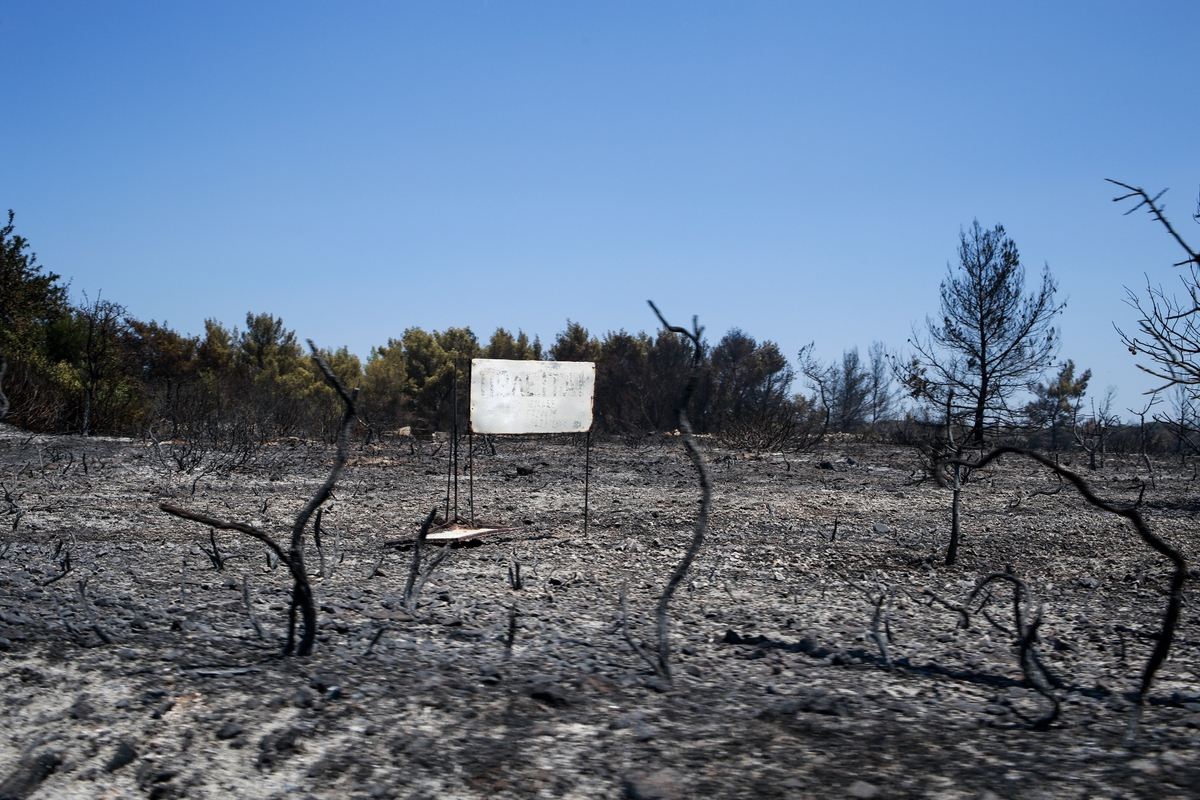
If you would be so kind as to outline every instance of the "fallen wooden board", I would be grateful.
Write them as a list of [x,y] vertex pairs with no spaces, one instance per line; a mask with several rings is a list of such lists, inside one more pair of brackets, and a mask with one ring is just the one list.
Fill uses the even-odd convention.
[[[452,524],[433,529],[426,535],[425,542],[430,543],[456,545],[474,540],[487,535],[522,530],[524,526],[472,527],[462,527]],[[411,547],[415,542],[415,536],[410,538],[387,542],[384,547],[404,549]]]

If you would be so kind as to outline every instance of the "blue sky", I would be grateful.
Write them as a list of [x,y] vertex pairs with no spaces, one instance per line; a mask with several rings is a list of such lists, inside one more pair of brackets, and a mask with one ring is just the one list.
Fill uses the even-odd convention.
[[790,357],[809,340],[825,360],[878,339],[897,349],[938,305],[938,288],[963,226],[1003,224],[1020,249],[1032,285],[1047,262],[1069,304],[1061,320],[1063,356],[1094,370],[1093,395],[1117,385],[1122,411],[1150,386],[1112,329],[1135,324],[1124,290],[1178,281],[1174,243],[1142,213],[1123,218],[1106,176],[1167,193],[1168,213],[1196,246],[1200,228],[1191,222],[1200,181],[1200,3],[454,3],[33,3],[8,1],[3,10],[0,206],[12,209],[43,264],[85,291],[124,303],[133,315],[201,334],[205,317],[240,325],[248,311],[273,313],[304,337],[361,354],[412,327],[471,326],[484,341],[498,325],[552,339],[570,317],[593,331],[653,329],[647,297],[681,323],[697,313],[714,341],[731,326],[777,342]]

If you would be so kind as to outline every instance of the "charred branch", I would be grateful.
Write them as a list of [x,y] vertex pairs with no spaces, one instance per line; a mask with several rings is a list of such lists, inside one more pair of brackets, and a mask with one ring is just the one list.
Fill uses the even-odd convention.
[[224,568],[227,561],[236,558],[244,558],[243,554],[236,554],[224,555],[220,552],[215,532],[215,528],[210,528],[210,545],[207,549],[202,542],[199,547],[209,559],[216,571],[221,572]]
[[[288,620],[288,633],[283,653],[288,656],[294,651],[301,656],[311,655],[316,633],[316,609],[303,558],[304,541],[303,535],[310,518],[330,496],[347,458],[349,436],[356,418],[355,404],[358,390],[348,391],[326,363],[310,339],[313,360],[345,405],[333,465],[325,481],[298,515],[293,525],[290,546],[286,552],[267,533],[245,523],[224,521],[164,503],[159,508],[169,514],[208,525],[215,529],[238,531],[259,540],[282,562],[287,566],[293,578],[293,591]],[[297,611],[301,614],[303,626],[298,646],[295,639]]]
[[388,626],[381,626],[373,636],[363,653],[364,657],[369,656],[378,642],[386,631]]
[[519,613],[515,604],[509,607],[507,632],[504,641],[504,654],[503,659],[506,663],[511,660],[513,646],[515,641],[517,629],[517,618]]
[[1114,202],[1137,200],[1136,204],[1124,213],[1129,214],[1143,207],[1159,222],[1187,254],[1187,258],[1174,264],[1178,267],[1189,266],[1190,275],[1181,277],[1187,297],[1187,302],[1181,302],[1160,288],[1148,286],[1146,301],[1141,300],[1131,291],[1126,301],[1142,315],[1137,325],[1140,332],[1129,335],[1117,328],[1122,341],[1132,354],[1148,356],[1153,365],[1138,364],[1139,369],[1163,381],[1151,394],[1171,386],[1200,384],[1200,291],[1200,254],[1190,246],[1172,226],[1159,202],[1166,190],[1152,197],[1144,190],[1111,179],[1107,181],[1126,190],[1126,194],[1114,198]]
[[[1047,714],[1031,723],[1031,727],[1036,730],[1043,730],[1056,720],[1060,712],[1060,701],[1052,685],[1060,684],[1041,662],[1037,655],[1038,630],[1042,622],[1042,610],[1040,606],[1034,608],[1032,594],[1025,582],[1013,574],[1005,572],[988,575],[980,581],[959,610],[962,617],[963,627],[968,627],[970,622],[970,607],[981,593],[988,597],[988,586],[993,583],[1003,581],[1013,585],[1013,611],[1014,627],[1018,641],[1019,661],[1027,683],[1052,704],[1051,710]],[[988,617],[994,626],[995,621]]]
[[242,599],[251,623],[259,639],[266,639],[263,630],[257,618],[251,601],[248,583],[248,576],[243,573],[242,588]]
[[423,523],[414,542],[413,549],[413,555],[409,575],[404,588],[403,601],[405,607],[411,611],[415,606],[414,590],[421,571],[421,556],[424,543],[430,529],[436,517],[437,508],[433,507],[429,513]]
[[656,673],[666,681],[671,682],[668,608],[672,596],[685,577],[703,543],[711,505],[711,484],[706,462],[696,443],[687,412],[688,406],[699,382],[703,357],[702,328],[694,316],[692,330],[670,325],[652,301],[648,303],[666,330],[684,337],[693,345],[692,364],[682,393],[676,405],[676,418],[685,449],[697,472],[701,490],[700,508],[691,542],[683,558],[672,573],[660,598],[657,610],[658,651],[655,666]]
[[6,506],[4,513],[13,517],[12,525],[12,529],[15,533],[21,519],[26,512],[19,506],[18,501],[24,497],[24,493],[14,497],[10,489],[4,484],[0,482],[0,488],[4,493],[4,502]]
[[66,545],[63,540],[57,540],[54,551],[51,556],[51,560],[56,563],[59,569],[59,574],[45,581],[41,584],[43,587],[48,586],[64,578],[72,571],[71,554],[71,547]]
[[86,590],[87,586],[87,580],[86,578],[77,582],[77,586],[78,594],[83,611],[91,629],[103,643],[112,645],[115,641],[103,628],[96,619],[89,602],[87,598]]
[[1122,507],[1100,498],[1082,476],[1059,465],[1041,453],[1013,446],[1000,446],[985,454],[977,462],[967,462],[967,466],[979,469],[1006,454],[1020,455],[1034,460],[1071,484],[1088,503],[1098,509],[1124,518],[1129,521],[1143,542],[1169,560],[1174,567],[1166,607],[1158,640],[1144,668],[1140,687],[1137,694],[1137,706],[1139,713],[1146,700],[1156,673],[1169,654],[1175,635],[1183,603],[1183,588],[1188,576],[1188,569],[1183,555],[1174,547],[1152,531],[1141,514],[1137,505]]
[[1144,206],[1148,207],[1147,212],[1163,225],[1169,233],[1185,251],[1189,257],[1184,260],[1175,263],[1175,267],[1192,264],[1200,267],[1200,253],[1192,249],[1175,230],[1165,215],[1163,207],[1158,204],[1158,200],[1166,193],[1165,189],[1152,199],[1146,191],[1112,179],[1105,180],[1128,191],[1126,194],[1113,198],[1113,202],[1122,202],[1129,199],[1139,199],[1136,205],[1126,211],[1125,215],[1131,214]]

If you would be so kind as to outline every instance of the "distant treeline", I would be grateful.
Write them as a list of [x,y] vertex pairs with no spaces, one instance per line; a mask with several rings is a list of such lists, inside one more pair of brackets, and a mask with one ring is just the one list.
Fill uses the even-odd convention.
[[[59,276],[41,269],[25,238],[14,234],[12,212],[0,232],[0,353],[8,367],[2,387],[11,404],[6,421],[31,431],[144,435],[160,440],[184,438],[216,444],[260,442],[280,436],[333,437],[340,415],[338,403],[295,333],[271,313],[248,314],[242,329],[207,319],[203,336],[185,336],[165,324],[134,319],[119,302],[97,296],[73,305]],[[415,430],[447,431],[453,424],[456,377],[459,396],[459,425],[466,430],[469,364],[472,358],[592,361],[597,364],[595,416],[599,431],[627,435],[675,429],[674,407],[691,365],[691,346],[675,334],[610,332],[600,340],[570,320],[550,347],[500,328],[483,344],[468,327],[428,332],[414,326],[372,350],[365,364],[343,347],[320,352],[346,385],[360,388],[359,415],[368,438],[409,425]],[[705,346],[700,385],[689,410],[695,429],[753,447],[779,446],[817,426],[820,416],[812,401],[791,392],[795,374],[777,346],[732,329],[713,347]]]
[[[5,422],[36,432],[131,435],[248,452],[269,439],[290,436],[332,439],[340,422],[340,406],[297,335],[272,313],[247,314],[244,329],[207,319],[203,336],[186,336],[161,323],[136,320],[117,302],[99,296],[72,304],[58,275],[42,271],[24,238],[13,234],[12,211],[7,226],[0,227],[0,365],[8,365],[1,386],[10,406]],[[595,429],[602,433],[632,437],[676,429],[675,404],[691,367],[692,345],[676,334],[614,331],[595,337],[580,324],[570,321],[547,348],[537,339],[498,327],[485,344],[467,327],[428,332],[414,326],[372,350],[365,364],[345,347],[319,351],[347,386],[359,387],[359,435],[371,439],[408,426],[415,433],[451,430],[457,385],[459,430],[467,430],[470,361],[475,358],[596,362]],[[714,344],[704,342],[699,383],[688,410],[695,431],[747,449],[802,449],[830,433],[879,435],[904,444],[944,433],[945,415],[931,403],[902,403],[897,390],[895,362],[882,343],[873,343],[865,360],[853,348],[831,365],[815,361],[808,346],[798,354],[797,366],[810,395],[795,391],[797,374],[777,345],[733,328]],[[1051,381],[1033,387],[1034,400],[1000,434],[1040,446],[1084,448],[1094,459],[1114,450],[1199,452],[1200,414],[1190,396],[1181,392],[1165,415],[1142,415],[1137,427],[1123,426],[1112,411],[1111,395],[1088,415],[1082,409],[1090,371],[1077,376],[1069,360]]]
[[[244,329],[206,320],[204,336],[186,336],[161,323],[136,320],[113,301],[98,299],[74,307],[59,292],[17,338],[6,326],[4,348],[10,366],[5,388],[12,404],[8,422],[32,431],[148,435],[164,439],[202,434],[214,441],[248,436],[260,441],[281,436],[334,436],[340,408],[296,334],[270,313],[247,314]],[[368,437],[408,426],[417,431],[448,431],[453,424],[455,377],[458,381],[460,426],[466,430],[470,363],[473,358],[590,361],[597,363],[595,412],[597,428],[605,433],[636,434],[675,429],[674,406],[691,364],[691,346],[675,334],[610,332],[599,340],[571,321],[548,348],[524,334],[497,328],[485,344],[467,327],[428,332],[415,326],[372,350],[365,364],[345,347],[319,351],[347,386],[360,387],[359,415]],[[733,329],[705,352],[701,382],[690,410],[696,430],[748,441],[759,436],[782,441],[815,415],[811,402],[790,392],[795,374],[778,347]]]

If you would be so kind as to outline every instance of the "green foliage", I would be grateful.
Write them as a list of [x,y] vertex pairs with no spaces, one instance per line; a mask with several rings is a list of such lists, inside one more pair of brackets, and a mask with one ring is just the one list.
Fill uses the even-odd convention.
[[493,334],[487,346],[483,349],[480,357],[492,359],[519,360],[541,360],[543,354],[540,341],[535,337],[532,344],[525,333],[519,330],[516,339],[505,328],[497,328]]
[[373,348],[364,369],[362,391],[358,403],[359,415],[376,433],[385,428],[395,429],[401,426],[406,418],[410,395],[408,390],[407,360],[402,340],[389,339],[387,345]]
[[[236,469],[268,438],[293,435],[334,438],[340,422],[341,404],[283,319],[268,313],[247,313],[243,331],[207,318],[202,336],[185,336],[163,323],[134,320],[119,304],[98,298],[72,308],[56,275],[41,273],[25,239],[13,235],[11,212],[8,226],[0,228],[3,262],[0,266],[0,343],[10,362],[4,388],[14,402],[8,421],[37,430],[151,434],[165,459],[187,472],[206,462],[195,448],[224,449],[235,454],[221,463]],[[692,367],[692,344],[674,333],[609,332],[599,341],[571,319],[546,352],[539,339],[498,327],[483,347],[469,327],[429,332],[412,326],[372,351],[365,365],[344,347],[319,351],[344,385],[361,387],[357,415],[374,434],[408,425],[445,432],[453,427],[456,389],[460,431],[466,427],[469,404],[469,371],[472,358],[596,362],[596,417],[599,430],[632,435],[675,429],[675,403]],[[776,346],[733,329],[713,350],[701,341],[701,380],[688,412],[697,431],[715,433],[737,429],[736,439],[758,446],[782,442],[799,415],[811,415],[811,409],[788,393],[793,373]]]
[[578,362],[589,361],[596,362],[600,359],[601,345],[582,325],[567,319],[567,329],[558,335],[549,352],[550,358],[556,361],[571,361]]
[[265,373],[269,376],[265,380],[274,380],[291,372],[300,365],[301,351],[294,332],[286,330],[281,319],[266,313],[255,315],[248,312],[246,320],[247,328],[238,338],[238,355],[241,361],[255,377]]
[[409,328],[404,333],[403,339],[408,379],[407,390],[411,397],[411,407],[418,424],[433,430],[449,430],[453,420],[453,398],[456,370],[458,375],[460,426],[465,427],[467,404],[467,376],[471,359],[479,357],[480,349],[476,338],[469,328],[450,328],[443,332],[428,333],[418,328]]
[[649,365],[649,354],[654,344],[644,332],[635,336],[623,331],[608,333],[601,344],[597,364],[595,410],[601,424],[606,430],[623,433],[637,432],[646,425],[651,380]]
[[1085,371],[1079,376],[1075,377],[1075,366],[1072,360],[1067,360],[1053,379],[1045,383],[1038,383],[1033,388],[1035,399],[1026,406],[1026,414],[1032,424],[1039,428],[1048,429],[1051,433],[1051,445],[1057,449],[1061,432],[1076,419],[1082,406],[1082,400],[1092,374],[1090,369]]
[[43,339],[40,334],[43,327],[63,314],[67,307],[66,287],[58,283],[59,275],[52,273],[43,273],[27,240],[14,233],[14,211],[8,210],[8,224],[0,228],[0,351],[6,354],[10,362],[20,359],[38,360]]
[[14,212],[9,210],[7,224],[0,228],[0,354],[7,366],[3,380],[5,393],[11,405],[6,422],[36,429],[60,425],[64,415],[61,402],[61,387],[70,382],[69,370],[60,369],[49,351],[52,328],[63,334],[70,329],[69,318],[65,325],[59,321],[70,315],[65,288],[54,273],[43,273],[27,239],[14,233]]
[[774,342],[767,341],[760,344],[738,328],[728,332],[713,350],[711,356],[712,392],[709,409],[709,426],[720,427],[734,420],[764,419],[775,413],[790,396],[789,390],[794,378],[794,372]]

